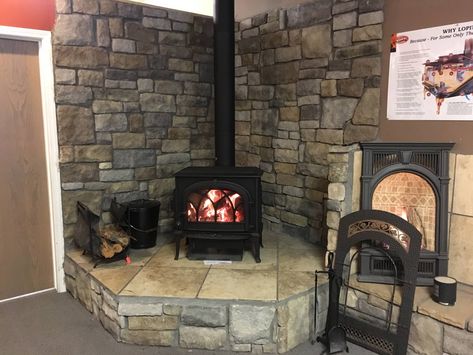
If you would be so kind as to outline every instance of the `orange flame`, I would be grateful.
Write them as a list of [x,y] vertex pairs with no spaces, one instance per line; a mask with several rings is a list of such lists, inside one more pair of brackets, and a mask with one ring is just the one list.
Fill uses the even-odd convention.
[[229,190],[210,189],[203,197],[199,205],[198,212],[192,203],[188,202],[187,213],[188,221],[193,222],[213,222],[222,223],[243,222],[245,218],[243,206],[241,203],[242,199],[239,194]]

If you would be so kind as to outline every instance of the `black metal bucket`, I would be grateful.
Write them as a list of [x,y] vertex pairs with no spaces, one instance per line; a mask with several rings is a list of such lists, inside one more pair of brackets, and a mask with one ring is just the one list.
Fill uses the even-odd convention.
[[119,221],[119,222],[128,232],[132,236],[130,246],[133,249],[142,249],[154,247],[156,244],[160,205],[160,201],[141,199],[119,204],[115,201],[112,201],[112,212]]

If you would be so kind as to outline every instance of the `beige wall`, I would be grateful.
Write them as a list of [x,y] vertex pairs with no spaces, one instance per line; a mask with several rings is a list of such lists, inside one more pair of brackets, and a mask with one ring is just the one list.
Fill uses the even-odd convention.
[[283,8],[289,8],[293,6],[315,0],[235,0],[235,17],[239,20],[247,18],[267,11],[272,9]]
[[451,196],[449,204],[450,229],[449,242],[449,275],[455,278],[460,282],[473,285],[473,264],[472,260],[473,254],[473,186],[471,182],[473,181],[473,155],[459,155],[451,154],[450,159],[450,194]]
[[407,141],[430,142],[434,141],[445,142],[456,142],[453,152],[465,154],[473,154],[473,121],[468,122],[456,121],[451,122],[419,121],[388,121],[386,117],[387,90],[389,61],[389,48],[390,34],[400,32],[461,22],[472,21],[473,1],[469,0],[456,0],[448,2],[444,0],[385,0],[385,20],[383,28],[384,33],[383,54],[383,63],[381,87],[380,129],[378,139],[382,141]]

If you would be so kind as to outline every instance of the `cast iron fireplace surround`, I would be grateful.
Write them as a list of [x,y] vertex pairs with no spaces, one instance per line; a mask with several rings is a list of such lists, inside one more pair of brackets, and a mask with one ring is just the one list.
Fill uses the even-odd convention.
[[[449,173],[449,152],[455,143],[362,143],[363,156],[362,167],[362,186],[361,209],[373,209],[373,194],[376,188],[385,178],[401,172],[406,172],[414,174],[424,180],[432,189],[435,199],[435,250],[421,250],[418,266],[417,285],[432,285],[434,276],[446,275],[448,270],[448,195]],[[360,253],[360,269],[359,280],[369,282],[391,283],[393,273],[389,263],[386,258],[372,251]]]
[[191,259],[220,259],[241,260],[243,248],[247,246],[251,247],[256,262],[261,262],[259,248],[262,243],[261,178],[262,173],[258,168],[246,167],[235,167],[235,118],[234,41],[234,0],[216,0],[215,5],[214,30],[215,123],[215,167],[190,167],[176,173],[175,206],[176,238],[176,259],[179,259],[180,239],[187,238],[188,246],[187,257]]

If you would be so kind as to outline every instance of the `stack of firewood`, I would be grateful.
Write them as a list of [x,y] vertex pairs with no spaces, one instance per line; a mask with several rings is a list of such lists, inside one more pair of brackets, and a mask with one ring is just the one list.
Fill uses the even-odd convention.
[[130,240],[130,236],[125,232],[124,232],[120,226],[116,225],[109,225],[100,229],[98,235],[101,239],[100,244],[100,252],[103,257],[107,259],[111,258],[117,254],[121,253],[128,245]]

